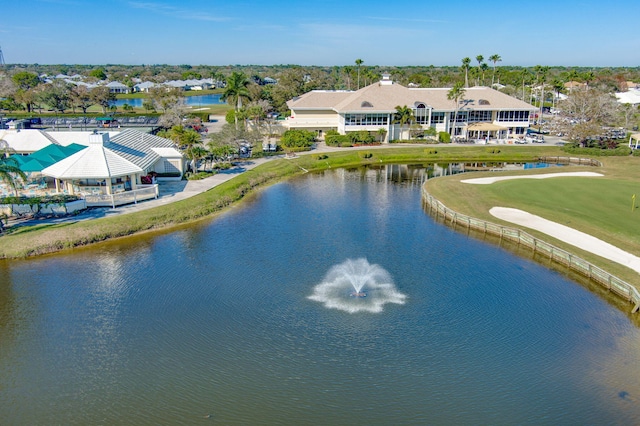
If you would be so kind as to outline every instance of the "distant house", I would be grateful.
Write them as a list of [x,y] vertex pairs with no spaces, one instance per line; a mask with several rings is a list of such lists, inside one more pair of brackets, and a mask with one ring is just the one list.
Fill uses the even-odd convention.
[[187,91],[192,90],[207,90],[218,87],[217,86],[216,82],[211,79],[191,79],[187,80],[174,80],[163,83],[165,85]]
[[156,84],[152,82],[145,81],[134,85],[133,90],[135,92],[143,92],[148,93],[150,89],[156,86]]
[[114,81],[107,84],[106,85],[109,89],[110,93],[121,94],[126,94],[131,92],[130,88],[126,85],[116,81]]

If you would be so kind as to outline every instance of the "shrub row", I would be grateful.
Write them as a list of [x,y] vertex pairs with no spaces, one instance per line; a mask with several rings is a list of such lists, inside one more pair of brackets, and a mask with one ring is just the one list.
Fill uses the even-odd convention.
[[23,197],[25,196],[18,197],[12,196],[0,198],[0,204],[31,205],[29,206],[40,205],[62,205],[66,203],[76,201],[80,199],[77,195],[58,194],[56,195],[45,196]]
[[314,132],[302,129],[290,129],[285,131],[282,137],[280,142],[283,147],[287,149],[296,149],[301,150],[299,148],[309,149],[315,141],[315,134]]
[[340,134],[334,130],[329,130],[325,136],[325,141],[328,146],[351,147],[355,145],[372,145],[377,143],[374,136],[367,131],[361,131],[351,132],[345,135]]
[[631,155],[632,151],[628,146],[624,146],[613,149],[589,148],[583,148],[572,146],[566,146],[561,149],[565,152],[572,154],[581,155],[604,156],[627,156]]

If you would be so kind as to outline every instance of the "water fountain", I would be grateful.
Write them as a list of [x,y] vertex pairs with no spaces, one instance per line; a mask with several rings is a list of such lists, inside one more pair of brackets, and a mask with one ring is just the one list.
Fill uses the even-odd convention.
[[331,267],[321,283],[315,286],[309,299],[323,303],[328,308],[337,309],[352,313],[364,311],[374,313],[381,312],[386,303],[404,304],[406,296],[397,291],[389,273],[379,265],[370,263],[364,258],[358,259],[348,259],[344,262]]

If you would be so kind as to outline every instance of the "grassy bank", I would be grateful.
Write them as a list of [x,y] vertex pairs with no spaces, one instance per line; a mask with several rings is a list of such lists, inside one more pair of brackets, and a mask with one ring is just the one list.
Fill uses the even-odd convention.
[[[544,155],[560,155],[557,147],[507,147],[498,154],[483,147],[442,146],[359,150],[348,149],[344,151],[321,154],[311,153],[292,159],[276,159],[266,163],[202,194],[183,201],[123,216],[49,226],[28,226],[17,228],[11,233],[0,238],[0,258],[15,258],[39,255],[154,230],[169,228],[212,216],[240,200],[250,192],[275,182],[304,172],[343,167],[354,167],[363,164],[442,162],[458,160],[471,161],[528,161]],[[370,152],[371,158],[365,158]]]

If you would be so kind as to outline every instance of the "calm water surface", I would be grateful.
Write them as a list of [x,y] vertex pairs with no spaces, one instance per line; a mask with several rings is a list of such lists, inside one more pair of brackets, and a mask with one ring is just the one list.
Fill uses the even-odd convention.
[[[221,94],[209,94],[207,95],[199,95],[193,96],[183,97],[185,105],[190,106],[213,105],[222,104],[226,103],[220,100]],[[142,108],[145,99],[141,98],[135,98],[131,99],[119,99],[112,102],[112,104],[118,106],[116,107],[121,107],[125,104],[138,108]]]
[[[0,424],[346,424],[520,424],[640,424],[640,331],[620,312],[560,274],[438,224],[422,210],[419,189],[424,174],[414,169],[408,181],[404,168],[390,167],[379,170],[336,171],[306,176],[268,188],[246,204],[212,222],[165,235],[128,240],[62,256],[0,263]],[[350,259],[363,259],[385,270],[397,291],[405,296],[404,303],[385,303],[382,312],[347,313],[308,298],[330,269]],[[351,298],[345,293],[345,303],[371,303],[365,298]]]

